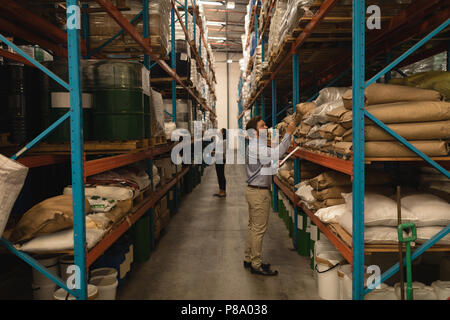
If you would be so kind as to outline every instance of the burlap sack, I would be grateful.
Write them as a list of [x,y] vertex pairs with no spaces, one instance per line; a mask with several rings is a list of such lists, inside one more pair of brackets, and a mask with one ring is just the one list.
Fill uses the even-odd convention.
[[381,104],[366,107],[367,111],[384,123],[388,124],[407,123],[422,122],[441,121],[450,120],[450,103],[437,101],[415,101],[411,102],[400,102],[389,104]]
[[[436,121],[434,122],[404,123],[400,124],[389,124],[388,127],[407,140],[446,140],[450,139],[450,121]],[[395,141],[395,138],[379,127],[375,125],[367,125],[365,128],[365,141]],[[352,128],[343,135],[345,141],[352,141]]]
[[333,146],[333,150],[337,153],[343,155],[351,155],[352,153],[352,142],[335,142]]
[[352,111],[348,111],[344,113],[343,113],[340,118],[338,122],[343,128],[348,129],[352,128],[353,122],[353,120]]
[[303,118],[308,115],[312,114],[317,106],[316,105],[314,102],[303,102],[305,103],[300,103],[296,105],[296,114],[301,115],[302,119]]
[[322,208],[329,207],[337,205],[344,204],[345,202],[346,201],[342,198],[337,198],[339,199],[327,199],[323,201],[315,201],[312,203],[313,209],[318,210]]
[[327,113],[327,116],[331,123],[332,122],[337,123],[339,122],[342,115],[349,111],[344,107],[339,107],[337,108],[332,110]]
[[[413,157],[417,156],[417,155],[399,142],[390,142],[384,141],[380,142],[370,141],[365,143],[365,156],[373,158],[380,157]],[[411,144],[424,153],[429,156],[447,156],[449,152],[448,148],[448,144],[446,141],[428,140],[422,141],[409,141]]]
[[116,207],[115,207],[110,211],[104,214],[107,217],[114,223],[118,222],[131,211],[132,207],[132,200],[130,199],[131,200],[119,201],[118,200]]
[[320,137],[321,137],[328,140],[334,140],[335,135],[336,136],[342,136],[346,131],[347,130],[337,123],[329,123],[325,125],[321,127],[320,127],[319,131]]
[[[422,89],[399,85],[389,84],[374,83],[365,90],[365,105],[372,105],[411,101],[440,101],[442,97],[439,91]],[[352,108],[352,90],[350,89],[343,94],[344,107],[351,110]]]
[[317,190],[321,190],[332,187],[339,186],[351,186],[350,176],[339,172],[333,171],[327,171],[309,180],[310,186]]
[[309,125],[303,122],[300,125],[300,135],[305,136],[308,134],[312,127],[312,126]]
[[290,171],[288,170],[279,170],[278,173],[279,177],[283,180],[287,180],[286,181],[291,177]]
[[340,193],[348,193],[352,191],[352,187],[350,186],[337,186],[329,188],[328,188],[321,190],[313,190],[312,193],[313,197],[317,200],[322,201],[328,199],[337,199],[342,197]]
[[[47,234],[73,227],[73,220],[72,195],[61,195],[50,198],[43,201],[34,206],[23,215],[19,222],[11,233],[10,240],[15,243],[25,241],[40,235]],[[86,214],[90,212],[90,206],[88,200],[85,198],[85,212]]]

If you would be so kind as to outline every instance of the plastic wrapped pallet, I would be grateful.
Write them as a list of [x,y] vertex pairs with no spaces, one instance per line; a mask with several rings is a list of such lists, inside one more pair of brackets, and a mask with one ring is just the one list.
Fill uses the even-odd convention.
[[317,98],[314,102],[317,106],[319,106],[326,103],[334,101],[341,100],[343,95],[348,89],[348,87],[329,87],[323,89],[319,91],[319,94]]
[[28,172],[28,168],[15,161],[8,158],[0,154],[0,236],[2,235],[9,218],[10,213],[17,198],[23,186]]
[[[149,18],[150,46],[155,53],[165,57],[168,52],[170,29],[169,31],[170,3],[168,0],[149,1]],[[121,28],[114,19],[105,12],[94,12],[89,15],[90,44],[91,48],[96,48],[102,44],[121,30]],[[106,53],[118,53],[125,52],[129,54],[134,51],[140,55],[143,50],[133,39],[130,35],[125,34],[121,37],[118,37],[102,50]],[[125,6],[131,9],[122,13],[129,22],[131,20],[142,11],[142,1],[138,0],[127,0]],[[137,30],[142,34],[143,24],[141,19],[136,25]],[[99,6],[92,3],[89,8],[98,8]]]
[[153,136],[158,136],[165,135],[164,118],[164,105],[161,93],[160,93],[152,89],[151,90],[151,130]]

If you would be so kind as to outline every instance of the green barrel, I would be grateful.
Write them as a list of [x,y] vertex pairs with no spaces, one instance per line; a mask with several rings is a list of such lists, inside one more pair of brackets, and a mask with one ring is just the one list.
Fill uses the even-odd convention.
[[95,140],[135,140],[144,138],[144,113],[143,94],[141,89],[101,89],[92,91],[94,100],[92,137]]
[[140,263],[147,261],[150,257],[151,245],[151,237],[150,233],[151,225],[150,216],[147,214],[142,217],[134,224],[132,228],[133,244],[133,254],[135,262]]
[[142,64],[136,61],[125,61],[103,60],[94,60],[86,60],[83,69],[83,87],[90,90],[103,89],[142,89]]
[[143,96],[144,102],[144,138],[150,138],[151,119],[150,116],[150,98],[148,95],[144,94]]

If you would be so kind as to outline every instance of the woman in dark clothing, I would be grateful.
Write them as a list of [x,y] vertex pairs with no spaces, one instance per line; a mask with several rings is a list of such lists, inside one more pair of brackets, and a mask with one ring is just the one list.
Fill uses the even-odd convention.
[[[215,153],[216,161],[215,166],[218,180],[219,188],[219,192],[215,194],[214,195],[214,196],[221,197],[226,197],[226,187],[225,168],[227,143],[226,136],[226,129],[222,127],[221,131],[223,142],[223,150],[218,150],[216,147]],[[217,163],[218,158],[219,159],[219,163]],[[224,159],[221,162],[220,159]]]

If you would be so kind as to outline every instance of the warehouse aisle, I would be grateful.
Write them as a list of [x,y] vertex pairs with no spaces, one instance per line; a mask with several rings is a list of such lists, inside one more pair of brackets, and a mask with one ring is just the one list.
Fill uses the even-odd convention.
[[292,246],[283,222],[274,213],[270,218],[269,228],[264,240],[263,257],[279,271],[279,275],[275,277],[265,277],[252,274],[243,267],[244,242],[248,223],[247,204],[245,198],[245,169],[243,165],[226,165],[227,187],[227,198],[222,199],[211,196],[217,189],[217,179],[214,166],[206,168],[200,185],[195,188],[193,192],[182,199],[180,210],[172,219],[166,232],[162,237],[148,262],[136,265],[128,280],[118,291],[118,299],[318,299],[312,271],[309,267],[309,259],[299,256],[296,252],[289,250]]

